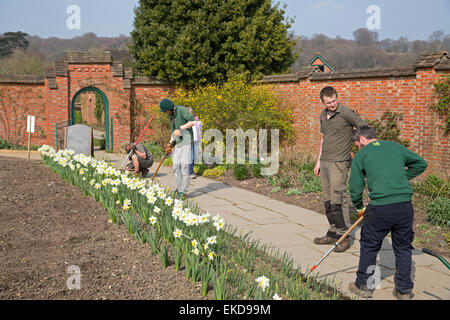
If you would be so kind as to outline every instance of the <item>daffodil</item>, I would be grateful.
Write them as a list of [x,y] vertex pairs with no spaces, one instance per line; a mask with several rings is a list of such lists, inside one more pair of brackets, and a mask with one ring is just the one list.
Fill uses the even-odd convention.
[[210,236],[212,237],[208,237],[207,240],[208,244],[214,244],[218,241],[216,241],[216,236]]
[[115,187],[112,188],[112,193],[114,193],[114,194],[118,192],[118,189]]
[[257,282],[258,282],[258,288],[261,288],[264,292],[265,290],[265,288],[269,286],[269,278],[265,277],[266,276],[261,276],[254,280]]
[[176,228],[174,232],[173,233],[174,237],[176,238],[180,238],[182,235],[182,230],[181,230],[177,228]]
[[276,293],[275,293],[272,298],[274,299],[272,300],[282,300],[282,298]]
[[216,255],[214,251],[209,251],[208,253],[208,257],[210,260],[214,260],[214,258]]
[[194,238],[191,242],[192,245],[195,249],[197,247],[198,243],[199,242],[195,239]]
[[149,219],[150,224],[152,224],[152,225],[156,223],[157,222],[157,218],[155,216],[151,216]]
[[96,183],[95,185],[95,189],[97,189],[97,190],[101,188],[99,187],[101,187],[99,183]]

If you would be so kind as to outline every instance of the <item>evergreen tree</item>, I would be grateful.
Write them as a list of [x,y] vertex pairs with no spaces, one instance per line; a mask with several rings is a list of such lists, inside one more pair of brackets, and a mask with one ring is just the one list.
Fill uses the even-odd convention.
[[139,5],[135,10],[134,29],[131,33],[132,39],[129,48],[136,61],[135,67],[145,75],[189,85],[200,85],[225,80],[232,74],[244,74],[248,76],[259,77],[263,75],[285,73],[296,59],[293,50],[295,43],[288,31],[293,20],[284,17],[284,10],[277,4],[273,7],[271,0],[140,0]]

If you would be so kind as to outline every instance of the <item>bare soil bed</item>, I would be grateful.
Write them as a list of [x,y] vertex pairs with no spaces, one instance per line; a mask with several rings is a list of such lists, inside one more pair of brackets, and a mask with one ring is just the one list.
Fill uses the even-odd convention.
[[[450,256],[450,243],[445,240],[450,238],[450,228],[440,228],[431,224],[427,221],[426,204],[426,197],[420,194],[415,193],[413,197],[414,213],[415,211],[413,229],[415,236],[413,246],[417,248],[428,248],[439,254],[449,258]],[[207,177],[233,186],[253,191],[283,202],[299,206],[325,215],[322,199],[320,193],[306,193],[299,195],[286,195],[287,188],[277,192],[271,193],[273,186],[266,184],[265,178],[252,178],[241,181],[237,180],[234,176],[232,170],[227,170],[224,176],[220,177]],[[365,196],[365,203],[369,203],[367,193]]]
[[[188,300],[213,299],[211,291],[207,297],[201,297],[199,283],[193,284],[190,279],[186,279],[183,272],[176,272],[173,265],[163,269],[159,256],[152,256],[150,246],[143,245],[128,234],[123,226],[118,226],[109,222],[109,216],[102,206],[91,198],[86,198],[78,188],[67,183],[40,162],[0,156],[0,270],[0,299],[132,299],[173,300],[184,299]],[[72,274],[67,273],[68,266],[77,265],[80,270],[80,289],[68,290],[67,281]]]

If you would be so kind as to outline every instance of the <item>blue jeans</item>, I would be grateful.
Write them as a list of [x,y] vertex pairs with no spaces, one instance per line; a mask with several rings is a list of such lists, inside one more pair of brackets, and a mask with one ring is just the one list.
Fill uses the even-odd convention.
[[193,175],[194,173],[194,167],[195,161],[197,158],[197,157],[199,150],[199,141],[195,141],[191,144],[192,146],[191,158],[190,171],[190,175]]
[[384,238],[391,232],[392,244],[395,257],[395,264],[396,270],[394,278],[395,287],[399,292],[403,294],[411,292],[414,285],[411,279],[412,259],[412,252],[413,248],[412,243],[414,237],[414,233],[412,229],[414,213],[411,201],[384,205],[368,205],[364,216],[363,225],[361,231],[359,268],[358,266],[357,277],[355,284],[360,289],[362,285],[367,286],[369,277],[374,273],[373,267],[368,267],[376,265],[376,259]]

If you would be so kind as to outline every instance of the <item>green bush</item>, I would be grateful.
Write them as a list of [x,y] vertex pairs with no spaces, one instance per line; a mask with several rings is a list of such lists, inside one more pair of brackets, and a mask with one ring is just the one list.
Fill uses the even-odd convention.
[[155,161],[160,161],[162,158],[165,152],[164,148],[155,142],[144,142],[144,146],[148,149],[147,150],[151,152]]
[[94,143],[94,147],[100,147],[100,149],[104,150],[105,148],[105,138],[100,139],[96,138],[92,139],[95,141],[93,141]]
[[[242,129],[244,132],[249,129],[254,129],[258,133],[259,129],[268,129],[268,141],[271,138],[270,129],[279,129],[279,134],[280,142],[292,142],[295,137],[295,132],[293,124],[293,114],[291,109],[276,93],[273,86],[265,85],[254,85],[241,79],[234,79],[219,85],[210,85],[192,90],[187,90],[184,88],[177,89],[172,97],[174,102],[179,105],[186,105],[192,107],[199,118],[202,121],[203,131],[213,128],[221,131],[225,137],[227,129]],[[266,146],[270,147],[270,140]]]
[[208,176],[223,176],[226,171],[226,167],[224,166],[218,166],[212,169],[208,169],[203,172],[203,176],[207,177]]
[[[26,146],[19,145],[13,144],[10,142],[1,138],[0,139],[0,149],[17,150],[28,150],[28,147]],[[39,150],[37,149],[41,146],[30,146],[30,150]]]
[[237,164],[233,166],[233,173],[236,179],[239,180],[245,180],[250,178],[250,174],[248,169],[246,165],[244,164]]
[[194,164],[194,166],[193,170],[196,175],[203,175],[204,171],[208,169],[209,169],[208,165],[201,163],[199,164]]
[[163,163],[164,166],[169,167],[173,165],[173,161],[172,158],[166,158]]
[[260,163],[256,163],[258,164],[250,164],[250,169],[252,173],[253,177],[258,178],[262,178],[263,176],[261,174],[261,168],[264,166]]
[[427,178],[424,182],[418,183],[412,183],[414,191],[429,197],[433,199],[439,196],[446,197],[450,197],[450,189],[448,181],[449,180],[445,181],[441,178],[435,175],[431,174]]
[[450,227],[450,198],[442,197],[438,197],[431,201],[427,205],[427,217],[430,222],[435,225],[442,227]]
[[309,171],[305,170],[301,171],[298,177],[299,181],[302,186],[301,192],[305,193],[320,192],[322,191],[322,187],[320,179],[316,176],[315,177],[314,173]]

